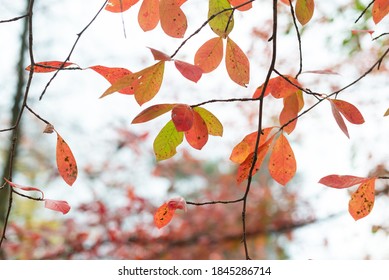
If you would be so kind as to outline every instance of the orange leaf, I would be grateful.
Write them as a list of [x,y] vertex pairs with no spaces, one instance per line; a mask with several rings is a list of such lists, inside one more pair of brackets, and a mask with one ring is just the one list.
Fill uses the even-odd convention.
[[146,109],[141,112],[133,119],[132,124],[134,124],[146,122],[151,120],[171,110],[175,105],[176,104],[157,104],[159,105],[154,105]]
[[345,101],[337,99],[331,99],[332,102],[343,116],[351,123],[354,124],[360,124],[364,123],[364,119],[362,115],[358,109],[353,105]]
[[[43,62],[39,62],[35,63],[34,68],[34,73],[45,73],[57,71],[62,65],[62,68],[64,68],[74,64],[75,63],[69,62],[67,62],[65,63],[61,61],[47,61]],[[25,70],[30,71],[31,69],[31,65],[27,67],[26,66]]]
[[188,131],[192,127],[194,120],[194,113],[193,109],[189,106],[185,104],[176,104],[172,110],[171,114],[172,120],[175,126],[177,131]]
[[198,112],[194,111],[193,112],[194,116],[193,123],[192,127],[187,131],[185,131],[185,137],[187,141],[192,147],[196,149],[201,150],[203,146],[207,143],[208,139],[208,132],[207,125]]
[[297,0],[296,3],[296,9],[295,7],[296,12],[296,16],[299,22],[303,25],[304,25],[309,22],[312,17],[314,12],[314,8],[315,4],[314,5],[314,0]]
[[175,213],[175,209],[180,209],[186,211],[186,203],[184,199],[180,197],[178,198],[170,199],[170,200],[159,207],[154,215],[154,222],[155,224],[159,229],[167,225],[172,219]]
[[203,72],[201,68],[195,65],[190,64],[186,62],[178,60],[175,60],[175,66],[184,77],[196,83],[198,82],[198,81],[201,77]]
[[112,12],[117,13],[123,12],[127,10],[132,6],[136,4],[139,0],[109,0],[105,8],[105,10]]
[[246,87],[249,82],[250,76],[250,67],[248,58],[245,54],[233,40],[228,37],[227,39],[226,56],[225,60],[226,64],[227,71],[231,79],[238,84],[242,86]]
[[326,186],[339,189],[348,188],[357,184],[359,184],[369,179],[369,178],[358,177],[350,175],[329,175],[320,179],[319,182],[320,183]]
[[[300,91],[298,87],[301,87],[300,83],[294,78],[290,76],[287,75],[283,77],[282,76],[278,76],[270,79],[267,86],[264,96],[266,96],[270,93],[276,98],[284,98],[290,95],[299,91]],[[253,98],[259,98],[261,93],[262,93],[263,85],[259,86],[261,87],[258,87],[253,96]]]
[[374,205],[375,197],[375,178],[371,178],[362,183],[358,188],[352,195],[349,202],[349,212],[354,219],[358,220],[367,216],[371,211]]
[[[125,76],[132,74],[132,72],[124,68],[119,68],[113,67],[113,68],[97,65],[98,66],[94,66],[88,67],[91,69],[95,71],[101,75],[109,82],[112,84],[114,83]],[[132,87],[128,87],[120,90],[117,92],[124,94],[128,94],[130,95],[134,93],[134,91]]]
[[373,20],[377,25],[389,12],[389,1],[387,0],[375,0],[373,5],[372,12]]
[[156,50],[152,48],[149,48],[152,53],[155,60],[166,61],[170,61],[172,60],[170,56],[160,51]]
[[47,208],[51,210],[60,212],[63,214],[67,214],[70,210],[71,207],[69,205],[67,201],[60,200],[44,199],[45,203],[45,208]]
[[294,154],[288,141],[286,137],[282,133],[276,141],[274,146],[270,157],[268,166],[270,174],[274,180],[281,184],[285,186],[294,176],[296,171],[296,162]]
[[57,136],[56,155],[57,166],[59,173],[66,183],[71,187],[77,178],[78,173],[76,161],[71,150],[68,145],[63,139],[57,132]]
[[334,100],[329,99],[331,105],[332,113],[338,125],[345,135],[350,139],[347,127],[336,105],[332,102]]
[[183,38],[187,28],[187,20],[185,15],[180,6],[185,1],[171,0],[160,0],[159,9],[161,26],[165,33],[170,36],[176,38]]
[[[241,7],[237,8],[237,10],[242,11],[246,11],[252,8],[252,2],[249,2],[248,4],[247,2],[247,0],[229,0],[230,4],[234,7],[238,7],[236,6],[242,5]],[[246,3],[245,5],[242,4]]]
[[158,25],[159,19],[159,0],[143,0],[143,1],[138,14],[138,22],[143,31],[148,31],[152,30]]
[[292,94],[284,98],[284,106],[280,114],[279,119],[280,125],[283,126],[289,122],[290,120],[294,119],[294,120],[284,127],[283,128],[284,131],[289,134],[295,129],[297,123],[297,119],[295,119],[297,117],[299,109],[299,102],[297,94]]
[[221,37],[216,37],[209,40],[202,45],[195,54],[194,63],[202,69],[204,73],[208,73],[214,70],[218,67],[222,60],[223,56],[223,42]]

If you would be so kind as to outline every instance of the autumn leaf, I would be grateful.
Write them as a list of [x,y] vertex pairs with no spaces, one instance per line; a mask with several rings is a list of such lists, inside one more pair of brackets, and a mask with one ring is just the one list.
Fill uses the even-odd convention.
[[194,58],[195,65],[200,67],[204,73],[209,73],[216,69],[220,64],[222,60],[223,56],[223,42],[221,37],[216,37],[209,40],[202,45],[197,51]]
[[250,76],[250,66],[248,58],[245,54],[233,40],[228,37],[227,39],[226,56],[225,60],[226,64],[226,68],[230,78],[235,82],[240,85],[246,87],[249,82]]
[[57,167],[59,172],[59,173],[66,183],[71,187],[77,178],[78,172],[76,161],[70,148],[68,145],[60,135],[56,131],[57,135],[56,156]]
[[[62,61],[45,61],[43,62],[38,62],[34,64],[34,73],[45,73],[52,72],[56,71],[62,67],[63,68],[65,68],[69,66],[75,64],[71,62],[67,62],[65,63]],[[31,69],[31,65],[30,65],[26,67],[25,70],[30,71]]]
[[178,132],[172,120],[170,120],[162,129],[157,136],[154,141],[153,146],[154,151],[157,161],[165,160],[173,157],[176,153],[176,148],[182,143],[183,139],[183,132]]
[[375,0],[373,5],[372,12],[373,20],[375,24],[378,24],[389,12],[389,1],[387,0]]
[[345,101],[337,99],[331,99],[331,101],[336,107],[339,111],[350,123],[355,124],[362,124],[364,123],[364,119],[362,115],[358,109],[353,105]]
[[44,195],[43,191],[38,188],[29,186],[25,186],[17,184],[8,180],[5,177],[4,179],[11,187],[20,189],[24,191],[32,191],[41,193],[41,199],[44,199]]
[[183,76],[188,79],[196,83],[200,80],[201,77],[203,72],[201,68],[195,65],[179,60],[175,60],[174,62],[176,67]]
[[210,27],[214,33],[223,38],[226,38],[233,28],[234,24],[233,13],[232,8],[228,0],[209,0],[209,4],[208,17],[210,19],[209,24]]
[[339,127],[348,138],[350,138],[349,135],[347,127],[343,119],[343,118],[335,104],[331,101],[333,100],[329,100],[331,105],[332,113]]
[[193,112],[194,116],[193,123],[192,127],[187,131],[185,131],[185,137],[187,141],[192,147],[196,149],[201,150],[208,140],[208,129],[206,124],[198,112],[194,111]]
[[175,126],[177,131],[188,131],[192,127],[194,120],[194,113],[193,109],[189,106],[185,104],[176,104],[172,110],[171,115],[172,120]]
[[138,22],[143,31],[149,31],[154,29],[158,24],[160,18],[159,13],[159,0],[143,0],[143,1],[138,13]]
[[[247,0],[229,0],[230,4],[234,7],[240,6],[241,7],[237,8],[237,10],[242,11],[246,11],[252,8],[252,2],[247,3]],[[243,5],[241,6],[239,5]]]
[[349,212],[354,219],[358,220],[367,216],[371,211],[374,205],[375,197],[375,182],[376,178],[370,178],[362,183],[358,188],[352,195],[349,202]]
[[[273,97],[277,98],[284,98],[301,90],[297,87],[301,87],[301,85],[298,81],[298,80],[290,76],[287,75],[283,77],[282,76],[278,76],[270,79],[267,85],[267,87],[264,96],[266,96],[271,93]],[[261,93],[262,93],[263,85],[259,86],[254,93],[253,98],[259,98]]]
[[342,189],[344,188],[348,188],[357,184],[359,184],[367,180],[368,180],[368,178],[358,177],[350,175],[340,175],[332,174],[334,175],[329,175],[324,177],[319,180],[319,183],[332,188]]
[[149,47],[150,51],[151,51],[153,56],[155,60],[166,61],[170,61],[172,60],[170,56],[160,51]]
[[192,109],[197,112],[199,114],[206,124],[208,132],[209,135],[218,136],[222,136],[223,134],[223,126],[219,120],[212,113],[205,109],[201,107],[196,107]]
[[161,115],[170,111],[177,104],[157,104],[159,105],[154,105],[146,109],[141,112],[133,119],[132,124],[134,124],[146,122],[151,120]]
[[183,38],[187,28],[187,19],[185,15],[180,6],[185,1],[169,0],[160,0],[159,7],[160,20],[161,26],[164,32],[168,35],[174,38]]
[[314,12],[314,8],[315,4],[314,5],[314,0],[297,0],[295,9],[296,11],[296,16],[299,22],[303,25],[304,25],[308,23],[312,17]]
[[105,10],[115,13],[118,13],[123,12],[127,10],[132,6],[136,4],[139,0],[109,0],[105,8]]
[[389,116],[389,107],[384,114],[384,118],[386,116]]
[[70,210],[71,208],[67,201],[60,200],[44,199],[45,203],[45,208],[55,211],[61,212],[63,214],[67,214]]
[[186,202],[182,197],[180,197],[171,199],[167,202],[166,202],[158,208],[154,215],[154,223],[159,229],[169,224],[173,217],[175,213],[175,210],[180,209],[185,211],[186,213]]
[[[297,122],[297,117],[299,110],[299,104],[298,95],[296,94],[292,94],[284,98],[284,106],[280,114],[279,119],[280,124],[283,128],[284,131],[289,134],[295,129]],[[295,119],[291,122],[289,121],[293,119]]]
[[296,162],[294,154],[288,141],[286,137],[282,133],[277,140],[276,140],[270,156],[268,168],[271,175],[273,179],[279,183],[284,186],[294,177],[296,170]]
[[[132,74],[133,73],[129,70],[124,68],[114,67],[107,67],[99,65],[95,66],[88,67],[103,76],[109,83],[113,84],[117,81],[125,76]],[[134,93],[134,91],[132,87],[128,87],[120,90],[117,92],[124,94],[128,94],[130,95]]]

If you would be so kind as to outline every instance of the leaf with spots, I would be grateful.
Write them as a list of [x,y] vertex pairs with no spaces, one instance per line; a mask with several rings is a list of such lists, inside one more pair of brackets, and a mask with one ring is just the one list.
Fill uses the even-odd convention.
[[196,83],[199,81],[202,76],[203,70],[198,66],[179,60],[175,60],[174,62],[176,67],[183,76],[191,81],[195,82]]
[[303,25],[307,24],[311,19],[313,15],[314,11],[314,7],[315,5],[314,0],[297,0],[295,9],[296,11],[296,16],[299,22]]
[[[105,78],[111,85],[117,81],[125,76],[132,74],[133,73],[129,70],[124,68],[114,67],[107,67],[99,65],[95,65],[97,66],[92,66],[88,68],[93,70]],[[120,93],[124,94],[128,94],[130,95],[134,93],[134,91],[132,87],[127,87],[117,91]]]
[[238,7],[237,10],[242,11],[246,11],[252,8],[252,2],[248,2],[247,0],[229,0],[230,4],[234,7]]
[[45,203],[45,208],[55,211],[61,212],[63,214],[67,214],[70,210],[71,208],[67,201],[60,200],[44,199]]
[[205,42],[197,51],[194,58],[195,65],[200,67],[204,73],[209,73],[216,69],[220,64],[222,60],[223,56],[223,41],[221,37],[215,37]]
[[184,210],[186,213],[186,202],[181,196],[180,197],[171,199],[167,202],[166,202],[158,208],[154,215],[154,223],[157,227],[159,229],[169,224],[173,217],[177,209]]
[[146,109],[141,112],[133,119],[132,124],[134,124],[146,122],[151,120],[161,115],[170,111],[177,104],[158,104],[150,107]]
[[285,136],[282,133],[276,141],[271,153],[268,167],[270,174],[274,180],[284,186],[293,178],[296,172],[296,162],[294,154],[289,142]]
[[[71,62],[67,62],[65,63],[62,61],[45,61],[43,62],[39,62],[35,63],[34,68],[34,73],[47,73],[56,71],[62,67],[63,68],[65,68],[69,66],[75,64]],[[31,69],[31,65],[30,65],[26,67],[25,70],[30,71]]]
[[188,105],[184,104],[176,104],[172,110],[171,115],[172,120],[178,132],[179,131],[187,131],[191,129],[193,125],[194,121],[194,112],[192,108]]
[[366,217],[371,211],[374,205],[375,197],[375,182],[376,178],[370,178],[363,182],[358,188],[352,195],[349,202],[349,212],[352,217],[356,220]]
[[206,124],[208,132],[209,135],[218,136],[222,136],[223,134],[223,126],[219,120],[212,113],[205,109],[201,107],[196,107],[192,110],[197,111]]
[[250,64],[248,59],[244,52],[240,48],[233,40],[228,37],[227,40],[226,55],[225,60],[226,64],[226,68],[230,78],[236,83],[242,86],[247,87],[250,79]]
[[115,13],[118,13],[123,12],[127,10],[132,6],[136,4],[139,0],[109,0],[105,8],[105,10]]
[[138,22],[143,31],[148,31],[152,30],[158,25],[160,17],[159,14],[159,0],[144,0],[139,10],[138,15]]
[[76,179],[77,179],[78,171],[76,161],[70,148],[63,138],[59,135],[57,131],[56,130],[57,135],[56,156],[57,167],[60,175],[69,186],[72,186]]
[[171,0],[160,0],[159,7],[160,20],[161,26],[164,32],[168,35],[174,38],[183,38],[187,28],[187,19],[184,13],[180,7],[185,1]]
[[193,124],[191,128],[187,131],[185,131],[185,137],[187,141],[192,147],[196,149],[201,150],[208,140],[208,129],[206,124],[198,112],[194,111],[193,110],[194,115]]
[[210,27],[214,33],[225,39],[232,30],[234,26],[233,10],[230,3],[226,0],[209,0],[209,4],[208,17],[210,19],[209,24]]
[[372,12],[373,20],[375,24],[378,24],[389,12],[389,1],[387,0],[375,0],[373,5]]
[[357,184],[359,184],[369,179],[370,178],[366,178],[349,175],[340,175],[332,174],[334,175],[329,175],[324,177],[319,180],[319,184],[320,183],[326,186],[339,189],[348,188]]
[[183,139],[183,132],[178,132],[172,120],[170,120],[161,130],[155,139],[153,145],[154,153],[156,157],[157,161],[165,160],[173,157],[176,153],[176,148],[182,143]]

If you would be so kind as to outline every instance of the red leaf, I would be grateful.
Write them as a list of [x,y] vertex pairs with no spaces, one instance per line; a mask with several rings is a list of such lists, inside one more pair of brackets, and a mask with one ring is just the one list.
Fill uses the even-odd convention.
[[389,12],[389,1],[387,0],[375,0],[373,5],[372,12],[373,20],[377,25]]
[[141,112],[133,119],[132,124],[134,124],[146,122],[151,120],[171,110],[176,104],[157,104],[159,105],[154,105],[146,109]]
[[196,83],[198,82],[198,81],[201,77],[203,72],[201,68],[197,66],[193,65],[183,61],[177,60],[175,60],[175,65],[176,67],[184,77]]
[[171,0],[160,0],[159,9],[161,26],[164,32],[168,35],[175,38],[183,38],[187,28],[187,21],[186,17],[184,13],[180,7],[185,1]]
[[[294,78],[290,76],[286,75],[285,77],[280,76],[272,78],[269,80],[264,96],[266,96],[270,93],[276,98],[284,98],[290,95],[299,91],[300,89],[297,87],[301,87],[300,83]],[[259,98],[261,93],[262,93],[263,85],[259,86],[261,87],[258,87],[253,96],[253,98]]]
[[343,116],[351,123],[354,124],[360,124],[364,123],[364,119],[362,115],[358,109],[353,105],[345,101],[337,99],[331,99],[332,102]]
[[333,100],[329,99],[331,105],[332,113],[338,125],[345,135],[350,139],[347,127],[337,107],[332,101]]
[[172,110],[171,117],[177,131],[187,131],[191,129],[194,121],[194,113],[193,109],[189,106],[185,104],[176,104]]
[[105,10],[112,12],[117,13],[123,12],[127,10],[132,6],[136,4],[139,0],[109,0],[105,8]]
[[51,210],[60,212],[63,214],[67,214],[69,211],[71,207],[69,206],[68,202],[62,200],[58,200],[44,199],[45,203],[45,208],[47,208]]
[[160,51],[149,47],[149,48],[151,51],[155,60],[166,61],[170,61],[172,60],[170,56]]
[[369,180],[369,178],[358,177],[350,175],[338,175],[332,174],[334,175],[329,175],[324,177],[319,180],[319,184],[320,183],[326,186],[339,189],[348,188],[357,184],[359,184],[367,180]]
[[294,176],[296,171],[296,162],[293,151],[286,137],[282,133],[276,141],[274,146],[270,157],[268,166],[270,174],[274,180],[281,184],[285,186]]
[[209,40],[202,45],[198,50],[195,55],[194,61],[196,65],[200,67],[204,73],[208,73],[214,70],[218,67],[222,60],[223,56],[223,42],[221,37],[216,37]]
[[187,210],[187,205],[185,199],[181,197],[178,197],[170,199],[167,203],[170,209],[174,209],[175,210],[179,209],[184,211],[185,213]]
[[353,35],[360,33],[369,33],[371,36],[374,32],[374,30],[353,30],[351,31]]
[[234,41],[228,37],[227,40],[226,55],[225,60],[227,71],[231,80],[240,85],[246,87],[249,82],[250,78],[250,66],[249,61],[246,55]]
[[349,202],[349,212],[354,219],[357,220],[367,216],[371,211],[374,205],[375,197],[375,178],[371,178],[364,181],[352,195]]
[[193,123],[193,124],[189,131],[185,131],[185,137],[187,141],[192,147],[196,149],[201,150],[203,146],[207,143],[208,139],[208,131],[207,126],[205,122],[201,117],[199,113],[195,111],[193,111],[194,116]]
[[236,9],[242,11],[246,11],[252,8],[252,2],[250,2],[248,3],[246,2],[248,1],[246,0],[229,0],[230,4],[234,7],[241,5],[245,3],[247,4],[244,5]]
[[[127,69],[114,67],[112,68],[99,65],[95,66],[88,67],[101,75],[109,82],[113,84],[120,79],[127,75],[129,75],[133,73]],[[130,94],[128,95],[134,94],[134,89],[131,87],[127,87],[118,91],[119,93],[126,94]]]
[[56,156],[57,166],[59,173],[64,180],[68,185],[72,186],[76,179],[77,179],[78,171],[76,162],[72,152],[68,145],[63,139],[57,132],[57,137]]
[[39,189],[35,187],[28,186],[24,186],[17,184],[14,183],[10,181],[5,178],[4,179],[11,187],[20,189],[24,191],[33,191],[40,192],[42,196],[41,198],[44,199],[44,195],[43,191],[42,191]]
[[[62,65],[62,68],[65,68],[75,63],[69,62],[64,63],[61,61],[44,61],[46,62],[41,62],[35,63],[34,68],[34,73],[45,73],[57,71]],[[30,71],[31,69],[31,65],[27,67],[26,66],[25,70]]]
[[143,1],[138,14],[138,22],[143,31],[148,31],[152,30],[158,25],[159,19],[159,0],[143,0]]
[[157,209],[156,213],[154,215],[154,222],[155,224],[159,229],[167,225],[172,219],[174,215],[176,209],[180,209],[185,211],[186,213],[186,201],[181,197],[177,197],[179,198],[174,198],[165,203]]

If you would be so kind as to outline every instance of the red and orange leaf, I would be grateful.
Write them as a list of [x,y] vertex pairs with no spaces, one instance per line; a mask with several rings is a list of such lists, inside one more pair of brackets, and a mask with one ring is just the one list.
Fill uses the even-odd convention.
[[[133,73],[129,70],[124,68],[112,67],[107,67],[99,65],[88,67],[91,69],[95,71],[101,75],[109,82],[112,84],[114,83],[125,76],[132,74]],[[128,87],[120,90],[117,92],[124,94],[128,94],[130,95],[134,93],[134,91],[132,87]]]
[[158,92],[161,86],[163,78],[165,62],[161,61],[156,64],[148,68],[143,74],[137,81],[134,85],[134,89],[135,93],[134,94],[135,98],[139,105],[141,105],[151,100]]
[[369,179],[370,178],[366,178],[349,175],[340,175],[332,174],[334,175],[329,175],[324,177],[319,180],[319,183],[332,188],[342,189],[344,188],[348,188],[357,184],[359,184]]
[[296,162],[294,154],[288,141],[286,137],[282,133],[277,140],[273,148],[271,154],[268,167],[270,174],[274,180],[284,186],[293,178],[296,172]]
[[223,42],[221,37],[216,37],[209,40],[202,45],[198,50],[195,55],[194,60],[195,64],[201,68],[204,73],[209,73],[216,69],[220,64],[222,60],[223,56]]
[[[281,2],[287,5],[290,5],[289,0],[280,0]],[[293,1],[294,0],[290,1],[293,2]]]
[[117,13],[123,12],[127,10],[132,6],[136,4],[139,0],[109,0],[105,8],[105,10],[112,12]]
[[222,136],[223,134],[223,126],[219,120],[212,113],[205,109],[201,107],[195,107],[193,110],[200,114],[201,117],[205,122],[206,123],[209,135],[218,136]]
[[42,196],[41,199],[44,199],[44,195],[43,191],[38,188],[29,186],[25,186],[14,183],[10,181],[5,178],[4,179],[11,187],[20,189],[24,191],[33,191],[41,193]]
[[252,2],[247,3],[247,0],[229,0],[230,4],[234,7],[236,7],[240,5],[243,5],[238,8],[237,9],[237,10],[242,11],[246,11],[252,8]]
[[367,216],[371,211],[374,205],[375,197],[375,182],[376,178],[371,178],[362,183],[358,188],[352,195],[349,202],[349,212],[354,219],[358,220]]
[[209,25],[213,32],[219,36],[219,37],[226,38],[232,30],[234,26],[233,12],[231,8],[231,4],[226,0],[209,0],[208,18],[212,20],[209,21]]
[[228,37],[227,39],[226,56],[225,60],[226,64],[227,71],[231,80],[238,84],[242,86],[247,87],[250,79],[250,64],[248,59],[244,52],[240,48],[233,40]]
[[329,100],[331,105],[332,113],[338,125],[345,135],[350,139],[347,127],[342,116],[339,111],[337,107],[332,101],[333,100]]
[[171,0],[160,0],[159,9],[161,27],[166,34],[174,38],[183,38],[187,28],[187,19],[184,13],[180,7],[185,1]]
[[155,60],[166,61],[170,61],[172,60],[170,56],[160,51],[149,47],[149,48],[152,53]]
[[134,93],[135,93],[135,86],[140,78],[145,75],[148,71],[151,66],[147,68],[142,70],[141,71],[126,75],[114,82],[100,97],[101,98],[102,98],[111,94],[117,91],[120,91],[126,88]]
[[191,129],[193,125],[194,121],[194,113],[193,109],[189,106],[185,104],[176,104],[172,110],[171,115],[172,120],[175,126],[177,131],[187,131]]
[[362,124],[364,123],[364,119],[362,115],[358,109],[353,105],[345,101],[337,99],[331,99],[332,104],[334,104],[339,111],[350,123],[355,124]]
[[60,200],[44,199],[45,203],[45,208],[55,211],[61,212],[63,214],[67,214],[70,210],[71,208],[67,201]]
[[387,0],[375,0],[373,5],[372,12],[373,20],[377,25],[389,12],[389,1]]
[[[299,89],[295,86],[297,86],[301,87],[300,83],[294,78],[290,76],[285,76],[285,78],[280,76],[279,76],[269,80],[268,86],[267,90],[276,98],[284,98],[290,95],[299,91]],[[284,79],[287,78],[288,80]]]
[[[62,67],[63,68],[65,68],[69,66],[75,64],[71,62],[67,62],[65,63],[62,61],[45,61],[43,62],[39,62],[35,63],[34,68],[34,73],[45,73],[52,72],[56,71]],[[25,70],[30,71],[31,69],[31,65],[30,65],[26,67]]]
[[182,197],[177,197],[175,198],[169,199],[169,201],[167,203],[170,209],[176,210],[179,209],[184,211],[185,213],[187,210],[187,205],[185,199]]
[[176,67],[183,76],[188,79],[196,83],[200,80],[201,77],[203,72],[201,68],[200,67],[183,61],[177,60],[174,61]]
[[161,130],[155,139],[153,145],[154,152],[156,157],[157,161],[165,160],[173,157],[176,153],[176,148],[182,143],[183,139],[183,132],[178,132],[175,127],[174,123],[170,120]]
[[[284,98],[284,106],[280,114],[279,119],[280,125],[282,126],[286,125],[283,129],[286,133],[290,134],[295,128],[297,123],[297,117],[299,109],[299,102],[297,94],[292,94]],[[291,122],[289,122],[293,119],[295,119]]]
[[314,0],[297,0],[295,9],[296,11],[296,16],[299,22],[303,25],[304,25],[309,22],[312,17],[314,12],[314,8],[315,4],[314,5]]
[[190,130],[186,131],[185,132],[185,137],[187,141],[192,147],[196,149],[201,150],[208,140],[208,129],[206,124],[198,112],[194,111],[193,112],[194,115],[193,124]]
[[171,110],[177,104],[157,104],[145,109],[141,112],[133,119],[132,124],[134,124],[146,122],[151,120]]
[[57,133],[56,158],[57,166],[59,173],[66,183],[71,187],[77,178],[78,172],[76,161],[70,148],[68,145],[61,136]]
[[158,25],[159,19],[159,0],[143,0],[142,4],[138,13],[138,22],[143,31],[148,31],[152,30]]
[[163,205],[159,207],[154,215],[154,222],[157,227],[159,229],[167,225],[172,219],[175,212],[175,209],[169,207],[168,203],[164,203]]

